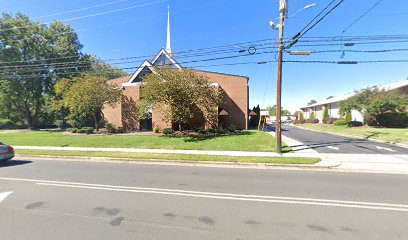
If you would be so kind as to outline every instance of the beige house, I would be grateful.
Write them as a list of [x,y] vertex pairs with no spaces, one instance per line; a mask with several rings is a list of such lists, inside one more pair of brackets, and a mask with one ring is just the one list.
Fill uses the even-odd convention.
[[[356,93],[354,92],[343,95],[330,98],[311,105],[309,106],[305,106],[300,108],[303,114],[305,119],[310,119],[312,112],[315,114],[315,118],[322,122],[323,120],[323,113],[325,108],[328,108],[328,111],[330,118],[343,118],[339,111],[341,102],[342,102],[355,95]],[[402,80],[404,81],[392,82],[394,83],[373,87],[381,90],[390,91],[392,90],[399,91],[403,93],[408,94],[408,80]],[[352,110],[351,115],[352,113],[352,120],[357,121],[364,122],[364,116],[362,112],[356,110]]]

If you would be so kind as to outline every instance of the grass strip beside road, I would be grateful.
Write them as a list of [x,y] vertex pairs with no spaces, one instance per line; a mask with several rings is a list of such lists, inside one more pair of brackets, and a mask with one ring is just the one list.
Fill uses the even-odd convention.
[[362,126],[364,127],[358,127],[336,126],[320,124],[301,124],[299,126],[304,128],[326,132],[336,133],[365,138],[368,139],[373,139],[382,140],[393,143],[408,143],[408,128],[381,128]]
[[28,150],[17,150],[17,154],[24,155],[30,155],[68,157],[95,157],[118,158],[122,158],[138,160],[157,160],[180,161],[212,162],[228,162],[251,163],[274,164],[313,164],[319,162],[320,158],[284,157],[238,157],[224,156],[202,155],[178,154],[166,154],[144,153],[136,153],[114,152],[84,152],[72,151]]
[[[128,148],[151,149],[197,150],[230,151],[237,151],[270,152],[275,151],[275,138],[267,133],[259,131],[244,131],[240,134],[235,135],[207,136],[182,137],[160,136],[124,135],[68,135],[55,131],[20,131],[11,131],[6,134],[0,134],[0,141],[10,145],[19,146],[46,146],[71,147]],[[286,153],[291,149],[287,147],[283,149]]]

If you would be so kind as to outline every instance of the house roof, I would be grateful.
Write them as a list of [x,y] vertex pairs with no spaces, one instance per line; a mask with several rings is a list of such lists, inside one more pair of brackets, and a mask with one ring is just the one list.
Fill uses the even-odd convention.
[[[300,107],[301,109],[313,107],[335,103],[343,101],[357,94],[358,92],[359,91],[351,93],[333,97],[329,99],[323,100],[309,106],[306,106]],[[407,86],[408,86],[408,80],[402,80],[404,81],[399,81],[388,84],[377,86],[375,86],[368,89],[374,89],[383,90],[387,91],[401,88]]]
[[238,77],[247,78],[245,79],[249,80],[249,77],[240,75],[229,74],[225,73],[215,72],[209,71],[199,70],[193,69],[196,70],[198,72],[207,73],[219,75],[229,76]]

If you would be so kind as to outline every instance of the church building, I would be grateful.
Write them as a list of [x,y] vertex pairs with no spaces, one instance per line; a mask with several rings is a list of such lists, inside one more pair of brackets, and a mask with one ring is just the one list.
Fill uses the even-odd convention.
[[[166,49],[161,49],[155,57],[151,61],[145,60],[141,65],[136,72],[131,75],[115,79],[109,80],[109,83],[116,85],[123,89],[123,96],[122,101],[113,107],[109,106],[104,106],[103,113],[106,122],[113,124],[116,127],[121,127],[129,131],[149,131],[154,128],[163,129],[172,127],[172,123],[163,120],[160,109],[153,106],[150,112],[146,113],[148,117],[147,119],[138,119],[137,114],[137,109],[140,98],[140,89],[143,76],[150,74],[154,74],[154,68],[165,65],[172,66],[175,70],[184,68],[177,61],[171,45],[170,20],[170,14],[169,12],[167,27],[167,42]],[[229,74],[196,70],[200,74],[204,74],[214,86],[220,87],[223,91],[223,102],[219,109],[219,125],[225,127],[233,125],[240,129],[248,129],[249,92],[248,77]],[[207,126],[204,119],[197,119],[195,116],[193,127],[203,127]]]

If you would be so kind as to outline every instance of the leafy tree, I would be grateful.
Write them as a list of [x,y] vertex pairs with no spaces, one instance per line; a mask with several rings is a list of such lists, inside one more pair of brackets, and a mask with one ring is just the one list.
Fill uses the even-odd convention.
[[[67,77],[78,75],[81,72],[89,69],[90,65],[83,61],[83,56],[81,52],[82,46],[79,41],[77,35],[69,25],[65,25],[60,22],[51,23],[49,26],[36,22],[31,21],[28,16],[19,13],[14,17],[4,12],[0,20],[0,58],[2,61],[0,64],[0,94],[12,104],[9,106],[19,117],[23,118],[32,129],[38,128],[45,97],[53,95],[53,86],[59,75]],[[0,105],[0,109],[4,112],[5,106]]]
[[[271,117],[272,116],[276,116],[276,105],[272,106],[270,106],[266,107],[265,111],[268,111]],[[288,110],[283,109],[282,108],[281,113],[283,116],[287,115],[291,115],[290,111]]]
[[250,128],[257,128],[259,122],[260,116],[260,110],[261,112],[259,105],[255,106],[254,106],[252,110],[253,111],[258,115],[251,117],[249,124]]
[[103,77],[107,79],[113,79],[126,76],[128,74],[122,70],[98,59],[94,56],[90,55],[85,55],[84,58],[88,61],[89,61],[91,65],[91,69],[89,71],[88,75]]
[[363,112],[366,118],[371,120],[378,125],[379,123],[378,119],[383,115],[387,113],[396,113],[405,111],[405,109],[408,103],[408,96],[396,91],[391,91],[379,90],[377,87],[372,89],[365,89],[358,92],[353,96],[341,103],[340,108],[340,112],[344,114],[350,112],[354,109]]
[[314,104],[318,102],[315,100],[311,100],[306,104],[309,106]]
[[334,96],[330,96],[325,99],[327,100],[333,98],[334,98]]
[[184,125],[188,124],[189,120],[199,111],[203,114],[205,120],[213,126],[217,125],[218,119],[218,108],[222,102],[222,91],[218,88],[213,87],[206,77],[190,69],[175,70],[170,68],[162,67],[160,68],[155,68],[155,74],[149,74],[144,77],[140,95],[141,100],[141,104],[139,108],[139,115],[142,120],[145,116],[146,109],[150,106],[157,107],[161,107],[163,115],[163,120],[174,123],[178,123],[180,131]]
[[82,77],[77,77],[70,81],[64,80],[59,84],[56,85],[56,91],[63,96],[60,105],[61,108],[68,108],[71,114],[71,118],[80,117],[89,117],[93,119],[96,131],[99,131],[99,127],[100,123],[103,119],[102,113],[102,109],[105,104],[114,105],[120,101],[122,94],[121,89],[108,83],[106,78],[86,75]]

